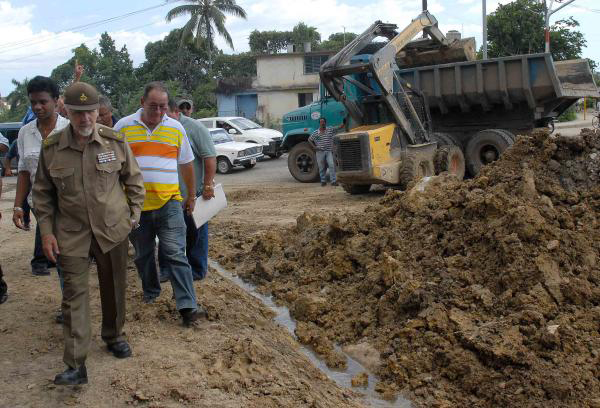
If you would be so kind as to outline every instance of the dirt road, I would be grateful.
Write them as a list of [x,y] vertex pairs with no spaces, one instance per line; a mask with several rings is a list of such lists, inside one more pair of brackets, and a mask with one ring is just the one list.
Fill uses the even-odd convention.
[[[34,277],[28,268],[35,233],[16,230],[10,221],[16,178],[5,178],[0,208],[0,259],[9,287],[9,300],[0,307],[0,365],[0,407],[56,407],[61,406],[112,407],[142,404],[157,407],[195,406],[200,407],[268,407],[295,406],[318,407],[363,406],[358,394],[337,386],[316,368],[299,352],[297,343],[286,331],[272,321],[272,314],[254,298],[214,273],[196,286],[199,298],[209,313],[209,318],[193,330],[181,327],[172,299],[170,284],[165,284],[159,302],[152,305],[142,304],[138,276],[132,265],[129,270],[128,309],[126,331],[134,353],[132,358],[118,361],[106,351],[99,334],[100,312],[97,276],[94,270],[90,277],[93,339],[88,362],[89,385],[70,389],[53,386],[53,376],[64,369],[62,361],[62,328],[53,321],[61,299],[55,269],[48,277]],[[212,224],[211,233],[225,234],[237,225],[257,225],[256,229],[265,229],[274,224],[290,224],[306,207],[331,211],[349,204],[341,188],[296,184],[287,173],[284,158],[260,163],[256,168],[218,177],[230,198],[230,206]],[[350,201],[350,205],[360,208],[379,198],[375,195]]]

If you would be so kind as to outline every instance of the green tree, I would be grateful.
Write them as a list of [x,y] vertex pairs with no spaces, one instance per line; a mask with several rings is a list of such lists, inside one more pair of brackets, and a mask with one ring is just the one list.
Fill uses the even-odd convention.
[[97,68],[99,60],[99,54],[94,50],[90,50],[85,44],[81,44],[80,46],[73,49],[73,56],[66,62],[58,66],[52,71],[50,76],[58,85],[61,90],[63,90],[72,83],[73,79],[75,63],[76,61],[84,66],[84,73],[81,79],[82,81],[87,82],[95,86],[99,86],[96,82],[97,72]]
[[[497,9],[488,16],[488,54],[489,58],[523,54],[544,52],[544,5],[535,0],[516,0],[505,5],[499,5]],[[580,24],[572,18],[558,21],[550,27],[550,45],[552,56],[556,60],[579,58],[582,50],[586,43],[583,34],[575,29]]]
[[166,20],[169,22],[178,17],[183,16],[189,16],[190,18],[183,28],[181,36],[181,44],[192,41],[194,42],[197,48],[207,47],[209,53],[209,58],[212,51],[216,49],[215,42],[216,33],[223,37],[227,43],[232,49],[234,48],[231,36],[225,26],[226,14],[246,19],[246,13],[244,9],[237,4],[235,0],[187,0],[187,4],[181,5],[172,9],[167,13]]
[[7,109],[0,114],[0,121],[5,122],[20,121],[27,111],[29,104],[29,100],[27,90],[28,79],[26,77],[22,82],[12,78],[12,83],[15,87],[14,90],[7,95],[7,102],[9,105],[9,109]]
[[293,28],[292,33],[292,40],[295,45],[302,45],[306,42],[310,42],[313,48],[317,48],[320,42],[321,37],[316,27],[308,26],[304,22],[300,22]]
[[330,35],[328,39],[320,43],[318,48],[321,50],[326,50],[337,51],[341,50],[344,46],[356,38],[357,34],[350,32],[342,33],[344,32],[339,32]]
[[254,30],[250,33],[249,40],[249,45],[251,52],[258,53],[275,54],[285,50],[288,44],[293,43],[292,35],[292,31],[262,31]]

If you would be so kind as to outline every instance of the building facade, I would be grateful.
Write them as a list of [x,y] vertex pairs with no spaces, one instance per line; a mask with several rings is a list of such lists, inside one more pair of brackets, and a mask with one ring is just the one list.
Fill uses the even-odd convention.
[[254,119],[268,126],[278,126],[284,114],[290,111],[309,104],[318,99],[319,95],[319,68],[334,52],[292,52],[257,56],[257,76],[251,80],[233,83],[229,80],[220,81],[217,91],[218,116],[242,116]]

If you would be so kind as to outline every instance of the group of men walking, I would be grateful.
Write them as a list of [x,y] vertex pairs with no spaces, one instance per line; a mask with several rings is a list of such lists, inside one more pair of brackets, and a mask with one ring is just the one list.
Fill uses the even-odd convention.
[[[193,280],[206,276],[206,265],[208,230],[206,225],[195,226],[192,215],[197,198],[207,200],[214,197],[213,182],[216,164],[214,147],[207,130],[199,123],[180,114],[177,104],[161,82],[152,82],[145,87],[139,111],[114,123],[111,112],[102,112],[111,104],[93,86],[77,80],[65,90],[63,102],[65,118],[58,114],[59,90],[50,78],[36,77],[28,83],[28,93],[35,119],[20,130],[18,140],[18,174],[13,221],[18,228],[26,229],[22,205],[31,189],[28,200],[37,221],[36,237],[43,253],[43,266],[32,266],[33,274],[42,274],[55,264],[59,273],[62,291],[62,316],[65,345],[63,360],[68,368],[54,378],[57,385],[87,384],[86,358],[91,342],[89,293],[88,285],[90,260],[94,259],[97,266],[102,308],[102,337],[109,351],[117,358],[127,358],[133,353],[124,335],[128,248],[128,237],[136,251],[135,262],[142,284],[144,302],[151,303],[160,295],[160,281],[170,280],[178,310],[184,325],[189,326],[205,313],[197,301]],[[6,288],[0,268],[0,303],[6,300]],[[158,241],[159,269],[155,264],[156,237]],[[0,151],[9,148],[0,138]]]

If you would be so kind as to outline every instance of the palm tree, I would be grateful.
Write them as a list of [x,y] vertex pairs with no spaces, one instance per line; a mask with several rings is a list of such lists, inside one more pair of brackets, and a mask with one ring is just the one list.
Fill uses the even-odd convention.
[[237,4],[235,0],[186,0],[187,4],[181,5],[171,9],[167,14],[166,19],[168,23],[179,16],[190,15],[190,19],[182,29],[181,45],[193,39],[197,48],[201,48],[204,42],[206,44],[210,59],[211,51],[215,49],[215,32],[222,36],[230,47],[234,49],[232,38],[225,27],[226,14],[228,14],[246,19],[247,16],[245,10]]

